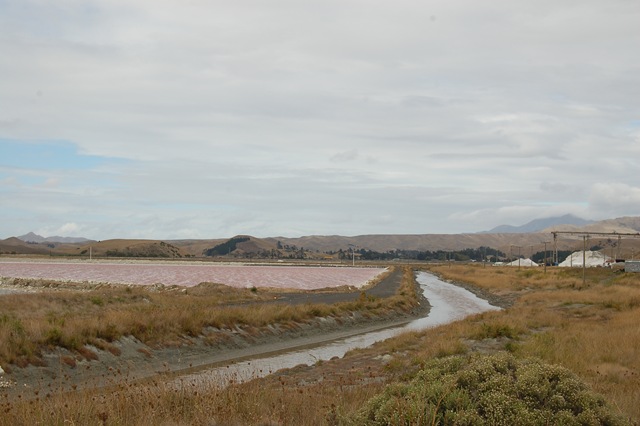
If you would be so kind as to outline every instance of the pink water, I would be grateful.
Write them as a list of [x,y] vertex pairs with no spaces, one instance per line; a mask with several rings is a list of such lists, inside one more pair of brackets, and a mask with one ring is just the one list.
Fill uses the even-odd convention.
[[228,265],[197,263],[185,263],[175,264],[144,262],[137,263],[73,262],[48,262],[32,261],[26,262],[0,261],[0,277],[49,279],[70,281],[132,284],[147,285],[158,284],[188,286],[195,286],[202,282],[213,282],[241,288],[256,287],[291,288],[309,290],[329,287],[348,286],[361,287],[386,269],[378,268],[296,266],[266,265]]

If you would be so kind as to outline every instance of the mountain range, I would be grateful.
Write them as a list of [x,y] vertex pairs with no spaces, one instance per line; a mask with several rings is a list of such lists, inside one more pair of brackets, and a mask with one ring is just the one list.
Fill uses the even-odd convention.
[[521,226],[501,225],[484,232],[482,233],[520,233],[539,232],[554,226],[569,225],[580,227],[581,226],[589,225],[596,222],[583,219],[570,214],[568,214],[563,216],[537,219],[531,221]]
[[83,243],[93,241],[86,238],[76,237],[64,237],[60,236],[44,237],[39,235],[32,232],[30,232],[27,234],[16,237],[18,239],[28,243],[43,243],[47,242],[56,243]]
[[485,232],[458,234],[388,234],[349,236],[331,235],[315,235],[299,237],[280,237],[258,238],[250,236],[236,236],[229,238],[177,240],[144,240],[116,239],[97,241],[76,237],[45,237],[32,233],[0,241],[0,255],[5,254],[117,257],[190,258],[203,258],[206,253],[224,257],[249,258],[280,257],[291,258],[296,256],[319,259],[329,258],[339,251],[348,252],[353,248],[383,253],[400,250],[415,251],[451,251],[488,247],[507,252],[514,246],[522,247],[527,253],[540,250],[554,241],[553,232],[559,232],[555,241],[559,250],[582,249],[582,236],[562,232],[576,232],[595,233],[590,238],[590,244],[605,247],[615,244],[615,238],[597,233],[608,233],[629,234],[621,244],[630,250],[635,246],[640,248],[640,226],[640,217],[625,217],[594,222],[567,215],[560,217],[537,219],[521,226],[501,226]]

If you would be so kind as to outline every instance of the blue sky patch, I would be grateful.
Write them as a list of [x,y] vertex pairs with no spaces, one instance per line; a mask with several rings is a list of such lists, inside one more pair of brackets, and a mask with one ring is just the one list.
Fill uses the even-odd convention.
[[87,170],[114,160],[103,157],[79,154],[77,148],[73,143],[62,141],[28,142],[0,139],[0,166],[19,168],[46,170]]

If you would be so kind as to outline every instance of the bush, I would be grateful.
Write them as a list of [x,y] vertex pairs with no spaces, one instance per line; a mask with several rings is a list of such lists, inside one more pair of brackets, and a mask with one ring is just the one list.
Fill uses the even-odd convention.
[[482,323],[479,331],[477,332],[475,337],[480,340],[490,338],[497,338],[504,337],[512,339],[517,339],[521,333],[517,329],[509,325],[500,323]]
[[390,385],[379,395],[371,399],[359,413],[346,423],[369,425],[515,425],[543,425],[548,424],[571,425],[625,425],[631,423],[614,413],[601,397],[591,392],[578,378],[565,368],[547,364],[535,359],[518,360],[507,352],[489,356],[485,355],[455,356],[431,360],[410,383]]

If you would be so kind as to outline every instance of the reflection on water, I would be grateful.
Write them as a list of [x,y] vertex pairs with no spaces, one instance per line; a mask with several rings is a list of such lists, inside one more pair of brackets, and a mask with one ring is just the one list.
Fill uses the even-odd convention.
[[432,307],[427,317],[415,320],[405,327],[409,330],[420,330],[452,322],[473,314],[479,313],[491,310],[499,310],[500,308],[493,306],[487,301],[478,297],[466,289],[444,282],[439,279],[435,275],[423,272],[419,272],[417,276],[417,280],[423,289],[425,297],[428,299]]
[[420,272],[417,275],[417,280],[431,306],[428,316],[413,321],[405,326],[381,331],[368,333],[344,339],[310,349],[298,350],[275,356],[255,359],[249,361],[239,362],[225,367],[215,368],[188,375],[181,376],[175,383],[188,386],[199,385],[215,385],[224,386],[233,382],[241,382],[264,376],[284,368],[289,368],[302,364],[311,365],[321,360],[328,360],[335,357],[341,357],[350,350],[369,346],[375,343],[392,337],[404,331],[415,331],[437,326],[458,320],[470,315],[486,311],[499,309],[465,289],[442,281],[432,274]]

